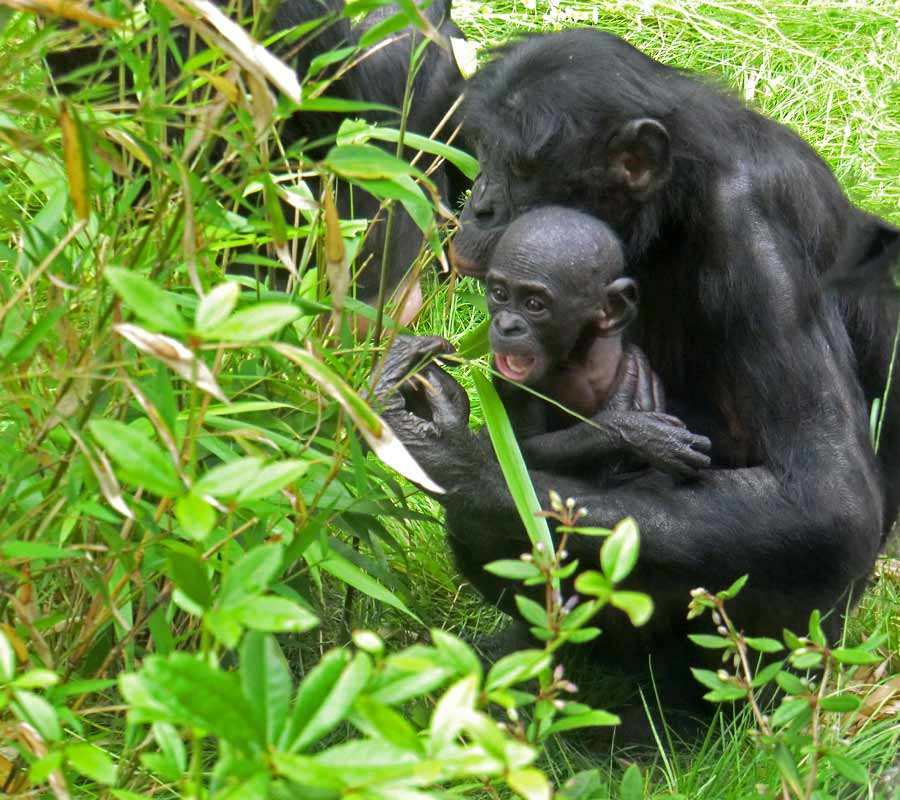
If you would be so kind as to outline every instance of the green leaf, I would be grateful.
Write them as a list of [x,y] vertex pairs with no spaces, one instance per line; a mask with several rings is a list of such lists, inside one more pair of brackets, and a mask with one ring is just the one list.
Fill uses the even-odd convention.
[[16,670],[16,657],[14,648],[4,632],[0,629],[0,683],[9,683],[14,679]]
[[562,717],[553,723],[546,733],[551,734],[580,728],[618,725],[621,721],[617,715],[601,710],[592,710],[586,713]]
[[480,677],[482,671],[481,662],[471,647],[460,639],[445,631],[434,628],[430,631],[431,641],[440,655],[454,670],[458,674],[475,674]]
[[747,690],[738,686],[731,685],[720,689],[714,690],[705,694],[702,698],[708,701],[717,703],[732,702],[747,697]]
[[540,770],[532,768],[510,771],[505,778],[509,787],[526,800],[551,800],[552,794],[552,788],[548,780]]
[[29,724],[37,730],[46,741],[58,741],[63,737],[56,710],[46,699],[29,691],[17,690],[13,692],[14,699],[11,705],[13,711],[19,719]]
[[855,665],[863,665],[880,663],[883,659],[878,655],[860,648],[837,648],[831,651],[831,655],[840,663]]
[[533,563],[520,560],[501,560],[492,562],[485,565],[484,569],[489,572],[504,578],[515,580],[523,580],[540,576],[541,572]]
[[122,470],[122,477],[162,497],[171,497],[181,494],[184,488],[171,460],[148,436],[136,428],[115,420],[94,419],[89,424],[92,435]]
[[807,653],[794,654],[790,657],[792,665],[800,670],[805,670],[819,667],[822,665],[823,657],[821,653],[815,652],[805,652]]
[[772,679],[777,677],[784,663],[783,661],[778,661],[767,665],[754,676],[751,684],[753,688],[758,688],[767,685]]
[[354,705],[354,713],[353,722],[365,735],[381,739],[402,749],[421,755],[425,754],[424,744],[417,732],[403,716],[388,706],[364,696],[358,696]]
[[717,597],[721,599],[732,599],[740,592],[747,581],[749,576],[747,575],[743,575],[733,582],[727,589],[717,593]]
[[281,737],[289,711],[292,683],[289,666],[277,642],[273,636],[251,631],[245,637],[241,647],[240,662],[240,675],[243,692],[252,707],[257,710],[257,714],[266,733],[266,742],[275,746]]
[[603,573],[614,583],[620,582],[630,573],[637,561],[639,549],[639,538],[638,529],[634,519],[629,517],[619,522],[615,527],[613,532],[602,545],[600,556]]
[[204,609],[209,608],[212,604],[212,589],[208,575],[206,564],[200,560],[196,554],[180,551],[171,551],[168,556],[169,560],[171,577],[176,586],[192,601]]
[[751,648],[759,652],[766,653],[773,653],[778,652],[784,649],[783,645],[775,639],[762,637],[745,637],[746,644]]
[[781,727],[801,717],[809,717],[811,713],[810,703],[804,698],[796,698],[784,701],[773,713],[771,719],[773,727]]
[[639,592],[627,591],[614,591],[611,596],[609,602],[615,607],[623,611],[627,614],[632,625],[639,627],[646,623],[653,614],[653,601],[648,595]]
[[716,635],[700,634],[689,634],[688,637],[694,644],[706,649],[723,649],[731,646],[731,642],[727,639]]
[[837,695],[823,698],[819,706],[824,710],[830,712],[846,713],[855,711],[861,706],[861,701],[859,697],[849,694]]
[[489,692],[531,679],[551,664],[552,655],[542,650],[521,650],[500,658],[491,668],[485,681],[485,691]]
[[147,753],[143,758],[149,758],[149,762],[148,766],[170,781],[177,781],[185,772],[187,765],[187,758],[185,745],[174,726],[168,723],[158,722],[152,724],[151,729],[161,753]]
[[223,579],[220,594],[220,604],[222,608],[234,608],[246,598],[262,594],[279,571],[283,557],[283,547],[278,544],[264,544],[249,550],[231,567]]
[[825,635],[821,625],[821,613],[817,610],[813,610],[810,615],[808,629],[808,634],[811,641],[819,647],[825,647],[827,643]]
[[170,296],[146,277],[128,269],[109,267],[105,269],[104,276],[128,308],[149,325],[158,330],[171,333],[184,331],[186,326],[176,304]]
[[250,342],[267,339],[300,316],[302,311],[299,307],[285,303],[260,303],[238,311],[223,322],[203,332],[204,338],[217,340]]
[[245,627],[256,630],[275,633],[296,632],[304,632],[319,625],[319,618],[295,602],[278,596],[263,596],[247,597],[229,609],[231,614]]
[[59,683],[60,677],[57,673],[50,670],[38,668],[29,670],[19,676],[13,683],[14,688],[27,689],[46,689]]
[[196,481],[191,491],[198,496],[209,495],[216,498],[236,497],[249,481],[255,480],[256,476],[262,470],[263,459],[256,457],[242,457],[213,467]]
[[776,675],[775,679],[778,686],[791,695],[803,695],[808,693],[809,689],[804,684],[798,676],[791,672],[787,671],[781,671]]
[[719,678],[716,672],[710,670],[695,668],[691,668],[691,672],[697,681],[708,688],[713,689],[721,689],[732,685],[732,684]]
[[195,316],[195,328],[199,331],[206,331],[224,322],[235,308],[240,292],[240,285],[234,282],[225,282],[213,288],[199,303]]
[[353,145],[339,145],[332,148],[323,162],[326,167],[342,177],[369,180],[416,176],[422,176],[421,172],[402,159],[388,153],[378,147],[368,144],[357,144]]
[[251,480],[247,481],[237,497],[237,502],[247,502],[267,497],[292,483],[308,471],[311,462],[300,460],[284,460],[264,466]]
[[797,797],[803,797],[803,790],[799,773],[794,757],[783,742],[779,742],[776,746],[773,753],[774,759],[781,775]]
[[837,773],[846,779],[857,784],[864,785],[868,783],[868,772],[864,766],[854,759],[842,754],[831,751],[826,753],[825,757]]
[[505,409],[494,387],[487,377],[477,370],[472,372],[472,378],[482,406],[491,441],[515,505],[530,540],[535,547],[539,544],[547,552],[553,552],[555,548],[546,519],[538,516],[542,510],[520,451]]
[[580,594],[596,597],[600,602],[605,603],[608,601],[612,593],[612,585],[608,577],[599,572],[594,570],[590,570],[583,573],[576,578],[575,585],[576,591]]
[[636,764],[631,764],[626,770],[624,774],[620,785],[619,800],[643,800],[644,792],[644,781],[639,768]]
[[344,668],[345,658],[343,654],[327,662],[330,654],[325,656],[300,685],[291,718],[282,741],[282,748],[290,752],[299,751],[321,739],[345,718],[357,695],[363,690],[372,670],[372,661],[366,653],[358,653]]
[[200,542],[205,541],[214,526],[216,518],[216,511],[193,491],[176,500],[174,511],[182,532],[187,538]]
[[0,551],[8,558],[50,561],[84,558],[83,553],[39,542],[17,541],[13,540],[0,544]]
[[515,598],[516,605],[520,613],[525,620],[533,625],[544,628],[548,627],[548,621],[546,612],[544,607],[532,600],[518,594]]
[[149,656],[138,674],[124,674],[120,679],[120,688],[126,700],[132,707],[129,716],[135,721],[160,721],[188,726],[221,737],[244,752],[264,745],[264,733],[253,708],[245,697],[235,675],[221,671],[195,655],[181,652],[174,652],[167,657]]
[[70,765],[80,774],[103,785],[111,785],[116,782],[117,770],[113,761],[105,752],[90,744],[84,744],[68,745],[65,750],[66,758]]

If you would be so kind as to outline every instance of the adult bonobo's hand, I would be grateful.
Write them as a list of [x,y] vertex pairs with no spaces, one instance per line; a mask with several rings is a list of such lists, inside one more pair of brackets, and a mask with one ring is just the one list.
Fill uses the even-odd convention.
[[712,445],[707,437],[690,432],[681,420],[671,415],[653,412],[611,412],[597,415],[621,436],[624,451],[660,470],[678,476],[693,477],[701,470],[711,466],[708,454]]
[[455,476],[464,474],[465,464],[470,464],[475,441],[468,428],[469,398],[455,379],[433,362],[436,357],[454,352],[452,345],[441,337],[421,337],[399,336],[385,356],[372,391],[373,404],[398,438],[428,475],[448,491],[455,489]]

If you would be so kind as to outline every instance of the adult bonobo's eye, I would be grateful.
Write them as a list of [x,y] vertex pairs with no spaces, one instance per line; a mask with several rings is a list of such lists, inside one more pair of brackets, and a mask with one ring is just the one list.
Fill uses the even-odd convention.
[[525,307],[528,312],[535,314],[543,312],[546,307],[542,301],[534,297],[529,297],[525,302]]
[[497,285],[490,287],[490,295],[492,300],[496,303],[506,303],[508,299],[508,293],[503,287]]

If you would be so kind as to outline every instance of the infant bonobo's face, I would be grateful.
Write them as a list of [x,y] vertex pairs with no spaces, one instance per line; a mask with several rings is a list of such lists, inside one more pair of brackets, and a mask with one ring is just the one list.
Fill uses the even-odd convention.
[[491,318],[490,337],[496,368],[506,379],[535,386],[569,360],[575,349],[583,344],[586,335],[607,335],[598,326],[606,304],[606,287],[622,274],[623,262],[621,246],[615,234],[601,221],[577,211],[553,206],[537,209],[520,216],[506,230],[495,250],[486,274],[488,305]]

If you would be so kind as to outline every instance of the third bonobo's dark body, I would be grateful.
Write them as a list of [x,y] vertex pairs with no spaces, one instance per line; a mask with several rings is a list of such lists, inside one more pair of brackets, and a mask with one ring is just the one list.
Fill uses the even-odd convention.
[[[493,254],[487,273],[487,298],[491,319],[490,336],[498,378],[496,382],[528,466],[584,474],[588,469],[604,475],[633,471],[650,464],[676,474],[692,474],[710,461],[702,452],[709,449],[709,440],[692,435],[676,418],[665,415],[664,389],[639,348],[623,341],[626,330],[637,314],[637,287],[635,281],[623,275],[624,260],[620,241],[606,224],[585,214],[560,207],[543,207],[525,214],[509,226]],[[571,411],[589,420],[580,423]]]

